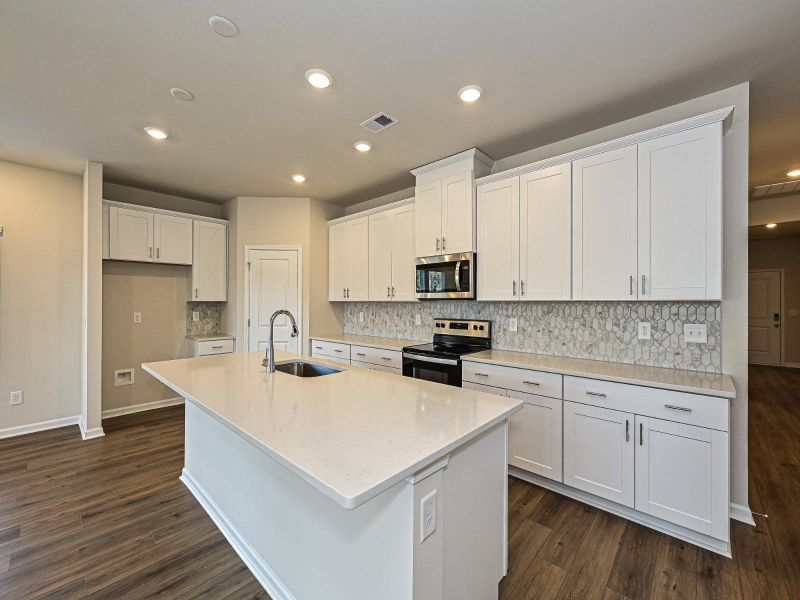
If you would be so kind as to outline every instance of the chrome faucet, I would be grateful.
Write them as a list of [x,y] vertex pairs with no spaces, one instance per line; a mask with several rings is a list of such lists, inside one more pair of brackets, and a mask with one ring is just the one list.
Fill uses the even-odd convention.
[[266,367],[268,373],[274,373],[275,371],[274,345],[273,341],[274,331],[274,322],[278,315],[284,314],[288,316],[292,325],[291,337],[296,337],[299,333],[294,316],[287,310],[280,309],[274,312],[270,319],[269,339],[266,351],[266,355],[261,365]]

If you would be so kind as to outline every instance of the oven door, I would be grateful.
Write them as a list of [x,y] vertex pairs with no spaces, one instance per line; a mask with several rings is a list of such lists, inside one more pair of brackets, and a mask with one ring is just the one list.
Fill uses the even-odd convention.
[[444,358],[420,355],[407,352],[403,352],[403,375],[414,378],[458,387],[462,387],[461,361],[457,359]]
[[466,253],[416,258],[416,298],[421,299],[475,299],[475,256],[473,252]]

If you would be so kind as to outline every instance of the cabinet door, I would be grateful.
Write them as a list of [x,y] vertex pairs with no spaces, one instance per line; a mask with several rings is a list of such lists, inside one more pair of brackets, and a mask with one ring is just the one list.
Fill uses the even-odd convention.
[[653,300],[721,299],[722,139],[721,122],[662,137],[639,144],[638,149],[639,178],[638,185],[638,234],[639,298]]
[[636,510],[640,511],[727,542],[729,535],[728,434],[724,432],[636,415]]
[[194,220],[192,284],[192,299],[200,301],[227,301],[227,226],[223,224]]
[[627,413],[565,401],[563,411],[564,435],[564,484],[629,507],[634,507],[634,415]]
[[109,248],[110,259],[134,261],[149,262],[154,261],[154,214],[149,212],[112,206],[110,211]]
[[394,227],[392,237],[392,264],[391,268],[393,292],[392,299],[396,301],[414,301],[416,290],[415,251],[415,211],[414,206],[411,205],[398,210],[394,216]]
[[442,179],[442,254],[448,254],[475,251],[475,200],[472,171],[470,170]]
[[467,381],[463,381],[462,386],[463,388],[497,395],[502,396],[508,396],[508,391],[505,389]]
[[368,254],[369,274],[369,301],[391,301],[392,273],[392,253],[393,243],[394,215],[388,212],[369,216],[369,250]]
[[571,190],[571,163],[567,163],[520,176],[520,229],[519,238],[520,300],[569,300],[571,296],[572,243],[571,216],[572,199]]
[[442,223],[442,189],[441,180],[436,180],[415,187],[415,239],[416,257],[432,256],[442,254],[441,247]]
[[562,400],[509,390],[508,397],[524,401],[524,407],[509,419],[509,464],[533,473],[558,481],[562,481]]
[[578,300],[627,300],[637,297],[637,191],[637,146],[629,146],[575,161],[573,167],[573,297]]
[[347,230],[348,259],[347,294],[348,300],[357,301],[365,301],[369,299],[369,224],[367,216],[349,222]]
[[518,298],[519,259],[519,177],[513,177],[479,186],[477,194],[478,239],[477,300],[514,300]]
[[192,264],[193,250],[193,219],[160,214],[155,214],[154,219],[154,230],[155,262],[178,264]]
[[346,295],[347,279],[349,268],[349,256],[347,223],[340,223],[329,227],[329,301],[342,301],[346,300]]

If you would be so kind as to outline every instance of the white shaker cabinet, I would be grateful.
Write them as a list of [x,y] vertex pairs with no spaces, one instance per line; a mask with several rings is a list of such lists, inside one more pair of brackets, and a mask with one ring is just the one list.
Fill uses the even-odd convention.
[[109,258],[116,260],[150,262],[154,261],[154,214],[148,211],[111,206],[109,212]]
[[634,508],[634,454],[635,450],[634,435],[634,414],[565,401],[563,405],[563,471],[564,483],[570,486],[629,507]]
[[637,146],[632,145],[576,160],[573,164],[573,298],[577,300],[627,300],[637,297]]
[[227,228],[225,224],[195,220],[193,226],[192,296],[192,300],[203,301],[227,301]]
[[442,254],[441,247],[442,225],[442,180],[434,180],[415,187],[415,239],[416,257],[429,256]]
[[164,214],[154,214],[154,230],[155,262],[174,264],[192,264],[193,256],[193,219]]
[[507,396],[524,402],[523,408],[509,419],[509,464],[550,479],[562,482],[562,400],[508,389]]
[[479,269],[477,291],[479,300],[569,300],[571,295],[571,164],[566,163],[522,175],[478,186],[477,195]]
[[638,144],[638,298],[652,300],[691,299],[721,299],[722,235],[722,122],[710,124],[646,141]]
[[415,270],[414,205],[407,205],[375,214],[369,216],[369,301],[415,301]]
[[343,301],[347,300],[364,301],[369,300],[369,221],[365,216],[329,226],[329,301]]
[[722,540],[729,539],[728,471],[728,432],[636,415],[636,510]]

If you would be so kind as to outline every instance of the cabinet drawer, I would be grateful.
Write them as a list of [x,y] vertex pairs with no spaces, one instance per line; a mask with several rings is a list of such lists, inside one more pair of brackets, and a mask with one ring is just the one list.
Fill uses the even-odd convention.
[[629,384],[624,384],[569,376],[564,378],[564,399],[576,402],[682,423],[724,431],[728,431],[728,399],[653,388]]
[[197,356],[206,356],[211,355],[232,353],[234,350],[234,339],[223,339],[221,340],[205,340],[197,342]]
[[353,345],[351,348],[351,359],[380,366],[389,367],[396,369],[402,369],[402,352],[396,351]]
[[467,389],[503,396],[507,396],[508,394],[507,390],[486,385],[467,381],[462,381],[462,388]]
[[365,368],[372,370],[395,374],[396,375],[402,375],[402,370],[398,368],[390,367],[382,365],[373,364],[360,361],[356,360],[351,360],[351,366],[355,366]]
[[346,365],[350,365],[351,361],[347,358],[336,356],[330,356],[322,354],[316,351],[312,351],[312,357],[321,359],[337,363],[345,364]]
[[476,362],[464,361],[462,365],[462,380],[528,393],[533,393],[554,398],[562,398],[562,375],[558,374]]
[[312,352],[322,356],[340,358],[349,360],[351,357],[351,347],[347,344],[326,341],[316,340],[312,340]]

